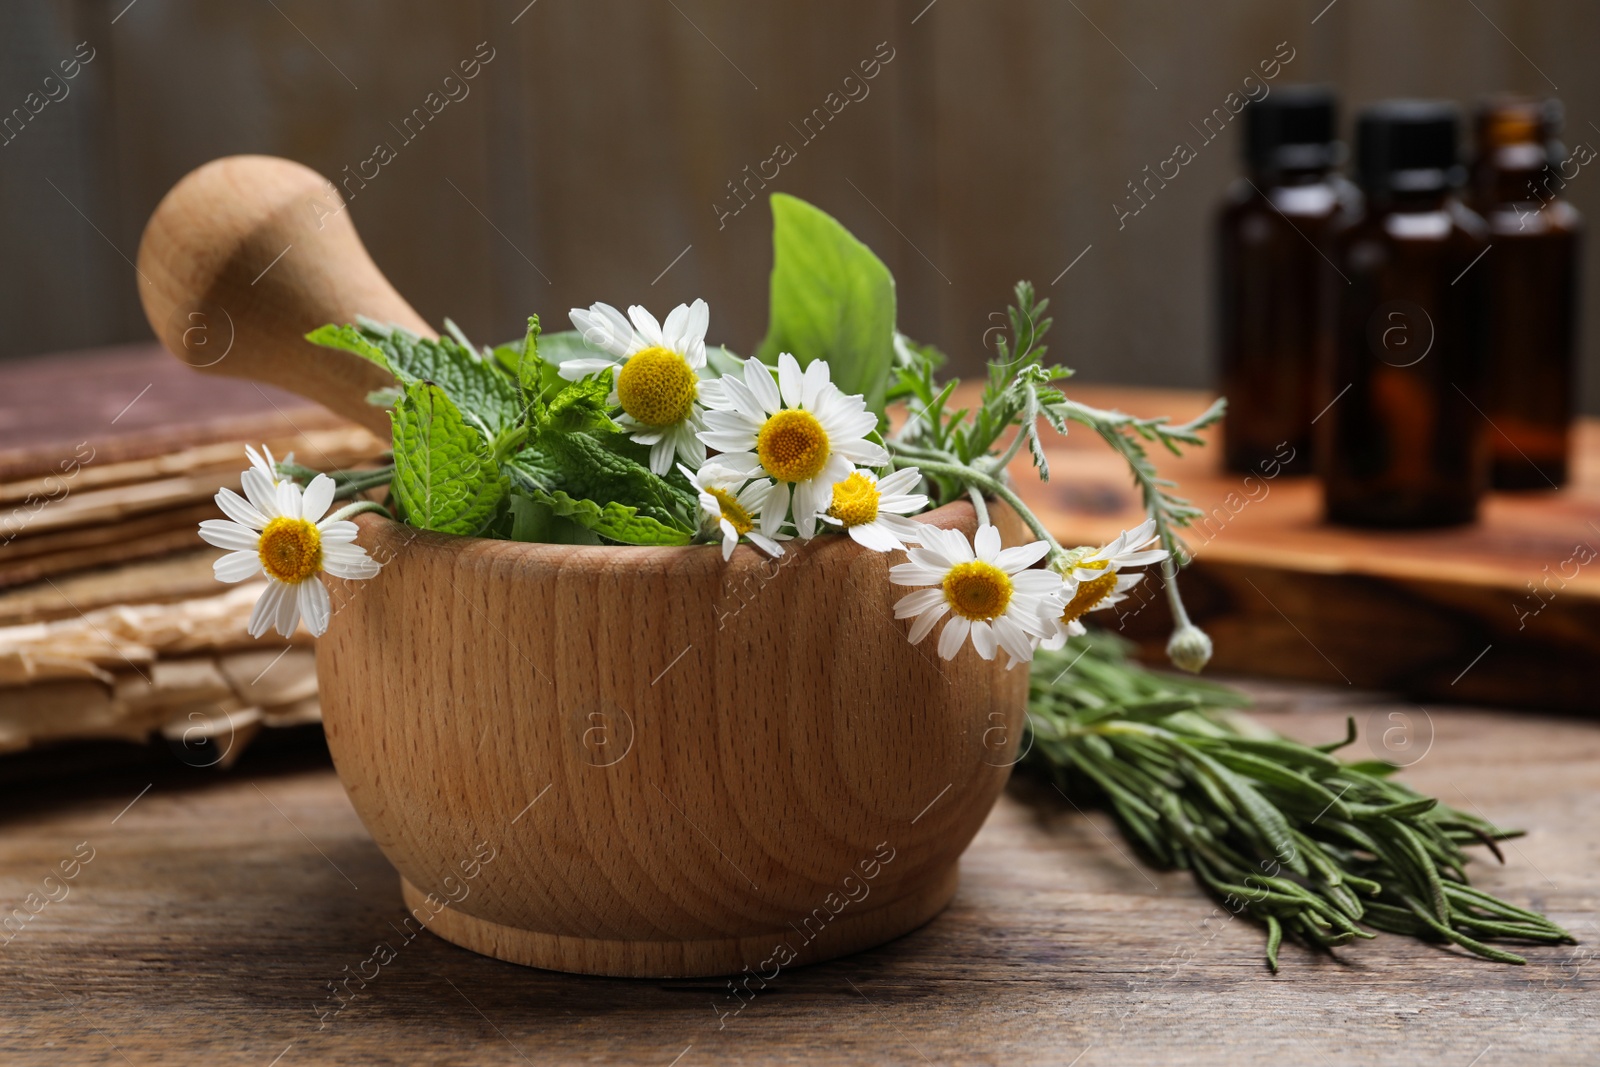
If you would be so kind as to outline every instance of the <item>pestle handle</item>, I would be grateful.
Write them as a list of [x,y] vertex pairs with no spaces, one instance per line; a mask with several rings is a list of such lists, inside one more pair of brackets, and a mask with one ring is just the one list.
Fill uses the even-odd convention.
[[270,156],[233,156],[212,161],[186,175],[163,198],[145,228],[138,253],[139,289],[149,324],[170,352],[195,369],[267,383],[298,393],[388,439],[391,427],[387,412],[365,400],[371,391],[395,384],[388,372],[355,354],[314,346],[303,335],[323,324],[351,322],[359,315],[404,326],[430,338],[436,334],[387,281],[362,244],[342,199],[327,180],[302,164]]

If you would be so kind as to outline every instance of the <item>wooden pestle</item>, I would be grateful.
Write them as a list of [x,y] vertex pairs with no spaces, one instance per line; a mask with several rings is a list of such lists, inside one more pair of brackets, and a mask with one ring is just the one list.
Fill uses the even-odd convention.
[[195,369],[272,384],[302,395],[388,439],[391,425],[386,410],[366,402],[369,392],[395,384],[387,372],[357,355],[310,344],[303,335],[323,324],[353,322],[358,314],[404,326],[430,338],[436,334],[387,281],[366,250],[335,187],[312,169],[286,159],[243,154],[211,161],[186,175],[163,198],[147,224],[139,247],[140,295],[150,325],[169,351]]

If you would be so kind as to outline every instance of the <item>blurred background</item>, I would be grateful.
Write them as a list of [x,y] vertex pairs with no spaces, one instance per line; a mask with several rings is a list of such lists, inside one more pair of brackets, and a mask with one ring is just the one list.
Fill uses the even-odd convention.
[[[566,309],[599,300],[663,310],[699,295],[711,301],[713,338],[748,353],[764,333],[770,221],[762,197],[775,189],[806,197],[837,216],[886,260],[899,282],[901,329],[945,348],[964,371],[983,360],[983,334],[1017,278],[1031,278],[1053,302],[1056,353],[1090,381],[1198,387],[1211,384],[1210,229],[1216,201],[1239,172],[1240,123],[1202,130],[1205,119],[1274,56],[1284,63],[1273,84],[1326,81],[1342,93],[1342,130],[1363,103],[1398,95],[1454,98],[1468,107],[1484,94],[1511,89],[1565,100],[1567,145],[1600,144],[1599,6],[1579,0],[1240,0],[1206,5],[1170,0],[863,0],[746,4],[717,0],[384,0],[229,0],[18,0],[0,12],[0,229],[8,242],[0,270],[0,357],[148,339],[131,264],[143,224],[160,197],[184,173],[213,157],[250,151],[288,156],[335,178],[366,171],[348,186],[351,214],[380,267],[430,322],[450,316],[481,342],[512,338],[529,311],[563,323]],[[1198,154],[1133,217],[1128,182],[1141,182],[1184,141]],[[1584,332],[1579,406],[1600,412],[1600,335]],[[1600,217],[1600,181],[1585,169],[1564,192],[1583,213]],[[1600,294],[1592,240],[1582,280],[1586,310]],[[74,80],[43,83],[74,55],[84,64]],[[443,84],[476,57],[478,77]],[[387,163],[368,163],[380,143],[394,151]]]

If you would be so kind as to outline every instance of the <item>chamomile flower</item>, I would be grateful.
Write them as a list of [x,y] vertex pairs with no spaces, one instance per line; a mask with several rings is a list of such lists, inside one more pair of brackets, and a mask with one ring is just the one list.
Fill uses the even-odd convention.
[[701,375],[706,366],[705,336],[709,321],[708,304],[699,298],[690,305],[677,305],[662,325],[643,306],[630,306],[628,319],[608,304],[596,303],[587,310],[573,308],[568,315],[587,344],[604,352],[607,358],[565,359],[557,369],[562,378],[574,381],[610,368],[614,370],[613,389],[608,402],[623,409],[618,421],[630,431],[632,441],[651,446],[650,467],[658,476],[671,470],[675,457],[696,468],[706,460],[706,448],[695,436],[702,428]]
[[983,524],[970,545],[962,532],[924,525],[919,534],[921,546],[909,549],[909,561],[889,569],[892,584],[934,586],[902,597],[895,606],[895,618],[916,618],[907,637],[914,645],[924,639],[944,615],[954,612],[939,637],[938,652],[943,659],[952,659],[969,637],[980,657],[992,660],[1000,647],[1011,656],[1011,666],[1031,660],[1039,640],[1050,632],[1049,616],[1060,609],[1061,576],[1044,569],[1028,569],[1047,554],[1049,546],[1044,540],[1006,549],[995,526]]
[[325,633],[331,613],[329,596],[319,577],[324,571],[341,578],[362,579],[374,577],[380,568],[355,541],[359,528],[351,521],[322,519],[333,500],[335,484],[327,475],[318,475],[303,492],[295,482],[265,473],[252,453],[252,468],[242,474],[245,498],[224,487],[214,499],[228,519],[201,521],[199,534],[208,544],[231,550],[213,564],[216,578],[232,584],[265,574],[268,586],[257,602],[247,627],[254,638],[274,627],[283,637],[292,635],[302,615],[314,637]]
[[906,548],[908,543],[917,543],[923,525],[906,517],[924,510],[929,502],[925,495],[905,492],[919,485],[921,474],[915,467],[907,467],[896,471],[880,480],[870,471],[858,468],[832,487],[830,505],[819,517],[822,521],[840,527],[861,545],[872,550],[882,552]]
[[706,526],[721,533],[723,559],[730,558],[742,536],[771,556],[782,556],[784,549],[777,541],[788,539],[790,535],[780,532],[785,510],[782,506],[775,513],[765,508],[774,488],[773,482],[766,479],[751,480],[746,476],[713,463],[695,472],[680,464],[679,468],[698,490],[702,518]]
[[269,448],[264,443],[259,452],[252,446],[246,445],[245,450],[251,463],[251,469],[265,477],[269,485],[276,486],[282,479],[276,468],[276,462]]
[[756,359],[746,360],[742,380],[730,374],[720,379],[720,390],[707,397],[706,430],[698,435],[702,443],[723,453],[716,462],[748,476],[766,474],[778,483],[771,497],[786,508],[792,495],[795,528],[802,539],[814,535],[819,514],[829,508],[834,485],[851,475],[854,463],[879,467],[889,460],[885,448],[866,439],[876,428],[877,419],[860,395],[845,395],[832,383],[828,364],[819,358],[803,371],[791,353],[779,355],[776,382],[771,369]]
[[1044,641],[1045,648],[1060,648],[1069,636],[1077,636],[1087,632],[1080,618],[1087,612],[1107,608],[1127,598],[1125,593],[1145,577],[1137,568],[1165,560],[1168,554],[1165,548],[1160,547],[1155,532],[1155,521],[1150,519],[1131,530],[1123,531],[1117,538],[1076,562],[1062,579],[1065,608],[1052,620],[1057,630]]

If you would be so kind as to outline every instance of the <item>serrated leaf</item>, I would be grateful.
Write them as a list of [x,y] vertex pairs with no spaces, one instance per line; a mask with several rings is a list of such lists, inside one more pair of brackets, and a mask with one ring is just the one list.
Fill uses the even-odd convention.
[[556,516],[570,520],[610,540],[633,545],[684,545],[690,543],[692,531],[668,525],[642,514],[635,508],[614,501],[602,504],[590,499],[579,499],[560,491],[549,493],[535,491],[531,499],[548,507]]
[[541,428],[563,433],[597,431],[616,433],[621,428],[610,418],[608,399],[612,390],[612,372],[607,370],[596,375],[568,384],[550,400],[541,420]]
[[829,361],[832,381],[847,394],[863,394],[869,409],[881,415],[894,351],[896,299],[893,277],[882,261],[831,216],[800,199],[777,193],[772,197],[774,262],[770,283],[769,329],[756,355],[764,362],[774,363],[779,353],[790,352],[802,366],[818,358]]
[[508,478],[500,472],[480,431],[465,422],[450,396],[436,383],[419,382],[409,385],[391,412],[395,463],[392,486],[405,519],[413,526],[445,533],[471,535],[479,533],[493,517],[509,486]]
[[691,530],[698,505],[696,494],[653,473],[647,466],[613,451],[590,433],[542,433],[518,455],[513,465],[530,474],[532,480],[542,481],[545,492],[561,491],[576,499],[588,499],[602,505],[616,501],[637,507],[640,513],[663,523]]
[[357,325],[325,325],[305,336],[313,343],[352,352],[383,366],[405,387],[424,380],[439,385],[467,419],[481,421],[492,436],[515,424],[523,410],[514,381],[493,361],[484,359],[452,337],[424,338],[400,327],[364,323]]

